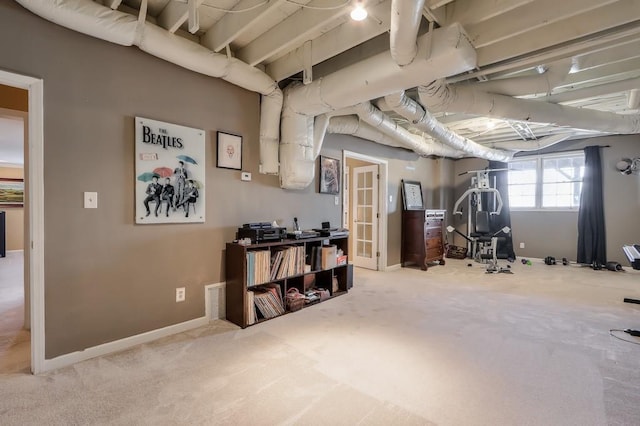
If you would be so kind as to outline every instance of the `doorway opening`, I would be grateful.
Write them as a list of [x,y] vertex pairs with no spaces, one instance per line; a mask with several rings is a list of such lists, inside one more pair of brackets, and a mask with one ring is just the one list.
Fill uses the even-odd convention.
[[30,372],[30,351],[29,310],[25,308],[28,297],[27,281],[25,280],[24,243],[25,239],[24,214],[24,162],[25,142],[28,112],[28,92],[23,89],[0,85],[0,374]]
[[350,229],[349,238],[349,246],[350,260],[355,266],[369,269],[383,271],[387,268],[387,181],[388,161],[349,151],[343,151],[344,176],[343,181],[343,226]]
[[[0,116],[8,120],[21,119],[23,135],[22,140],[23,165],[22,170],[22,178],[13,178],[22,180],[22,223],[24,231],[22,235],[22,252],[7,250],[7,258],[0,258],[4,263],[5,271],[14,283],[22,269],[22,293],[14,284],[12,292],[24,301],[22,305],[23,316],[14,320],[24,328],[30,330],[28,337],[28,358],[18,357],[24,364],[10,362],[13,368],[17,368],[21,371],[37,374],[46,371],[44,343],[44,209],[43,114],[43,80],[0,70],[0,90],[4,90],[0,99]],[[6,222],[7,244],[16,244],[15,240],[20,240],[14,227],[9,230]],[[13,97],[7,94],[17,94],[18,105]],[[5,201],[5,215],[10,211]],[[17,209],[19,203],[14,203],[10,208]],[[14,190],[12,200],[16,202]],[[13,99],[14,103],[4,104]],[[0,172],[9,173],[1,168]],[[15,257],[22,257],[21,262]]]

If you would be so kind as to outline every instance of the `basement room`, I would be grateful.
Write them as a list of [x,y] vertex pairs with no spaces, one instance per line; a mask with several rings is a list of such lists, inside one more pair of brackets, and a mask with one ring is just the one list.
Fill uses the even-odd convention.
[[70,425],[640,425],[640,85],[640,0],[9,0],[0,2],[0,425]]

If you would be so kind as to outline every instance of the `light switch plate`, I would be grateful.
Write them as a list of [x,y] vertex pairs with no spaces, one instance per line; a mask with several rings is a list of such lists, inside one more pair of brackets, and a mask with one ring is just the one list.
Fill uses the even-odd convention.
[[242,172],[241,175],[241,180],[244,181],[251,181],[251,173],[249,172]]
[[97,192],[84,192],[84,208],[97,208],[98,206],[98,196]]
[[335,200],[334,201],[336,206],[340,205],[339,204],[339,196],[335,196]]

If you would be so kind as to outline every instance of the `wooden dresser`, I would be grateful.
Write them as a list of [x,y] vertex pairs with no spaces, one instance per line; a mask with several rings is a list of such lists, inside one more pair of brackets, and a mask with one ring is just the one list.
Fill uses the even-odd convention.
[[401,256],[401,265],[404,267],[406,263],[414,263],[421,267],[422,270],[427,270],[429,262],[439,261],[440,266],[445,264],[444,235],[445,218],[446,210],[403,210],[402,215],[402,233]]

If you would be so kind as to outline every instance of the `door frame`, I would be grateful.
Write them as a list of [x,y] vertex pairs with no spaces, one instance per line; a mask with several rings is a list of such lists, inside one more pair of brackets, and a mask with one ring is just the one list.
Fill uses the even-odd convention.
[[[377,271],[387,271],[387,233],[388,211],[388,204],[386,200],[388,199],[388,161],[375,157],[346,150],[343,150],[343,163],[346,167],[347,162],[347,158],[355,159],[364,161],[378,165],[380,177],[378,181],[378,211],[379,215],[378,226],[378,245],[377,250],[380,254]],[[345,191],[344,180],[342,190]],[[344,218],[344,205],[342,215]],[[353,188],[352,183],[349,188]]]
[[29,239],[24,242],[26,257],[29,263],[29,298],[31,337],[31,373],[38,374],[45,371],[45,348],[44,287],[44,136],[43,117],[44,113],[43,92],[43,80],[36,78],[0,70],[0,84],[27,90],[28,94],[28,134],[26,143],[27,153],[25,160],[27,196],[25,214],[28,218],[28,225]]

